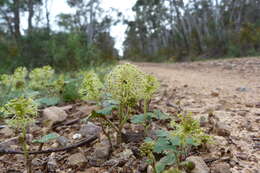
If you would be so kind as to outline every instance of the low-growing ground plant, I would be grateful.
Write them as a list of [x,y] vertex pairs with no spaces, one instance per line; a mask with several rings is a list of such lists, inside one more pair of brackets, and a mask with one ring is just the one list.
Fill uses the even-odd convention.
[[[210,136],[206,135],[200,126],[198,121],[194,120],[191,116],[191,114],[184,115],[179,115],[181,122],[178,124],[173,121],[171,122],[171,126],[174,130],[169,131],[165,130],[160,130],[156,132],[158,139],[154,140],[147,138],[145,143],[142,145],[141,150],[148,158],[151,162],[154,169],[154,173],[160,173],[164,171],[167,166],[174,166],[175,169],[188,169],[189,171],[194,168],[194,164],[187,162],[183,162],[188,154],[192,148],[208,142],[210,140]],[[159,161],[155,160],[154,153],[163,154],[164,156]]]
[[147,135],[149,126],[150,125],[149,120],[149,115],[147,113],[149,110],[149,102],[151,101],[152,97],[158,89],[160,85],[157,79],[153,76],[148,74],[148,75],[145,76],[145,80],[144,89],[143,97],[144,103],[143,102],[144,108],[143,108],[145,119],[146,120],[144,124],[145,128],[145,132]]
[[89,71],[91,72],[85,73],[79,92],[82,96],[82,99],[88,101],[96,101],[97,103],[101,102],[102,98],[102,94],[103,94],[102,90],[104,87],[103,83],[100,80],[98,76],[94,71]]
[[[122,131],[125,124],[130,118],[132,114],[134,108],[142,99],[144,102],[144,112],[145,118],[144,124],[146,130],[149,124],[148,119],[149,119],[148,110],[148,103],[149,101],[157,90],[159,86],[159,82],[157,81],[155,77],[146,74],[141,71],[134,65],[128,63],[126,64],[119,65],[112,69],[112,71],[105,76],[103,85],[97,74],[92,71],[88,73],[86,73],[81,86],[80,92],[84,100],[89,100],[96,101],[100,106],[105,108],[103,110],[94,112],[92,117],[102,117],[103,120],[106,120],[109,125],[116,130],[117,134],[117,142],[118,144],[122,142]],[[111,110],[111,108],[117,110],[117,113],[112,115],[115,115],[119,122],[118,124],[108,121],[104,112],[109,112],[105,110]],[[110,106],[104,104],[109,101],[116,103]],[[108,113],[111,114],[111,112]]]
[[112,99],[118,102],[118,112],[117,117],[119,121],[118,129],[120,133],[118,133],[117,139],[117,143],[121,143],[122,141],[122,130],[125,124],[130,118],[131,112],[133,107],[137,105],[138,101],[142,100],[145,89],[145,74],[141,71],[134,65],[127,63],[128,64],[119,65],[114,68],[107,76],[105,81],[106,91],[110,94]]
[[21,143],[24,154],[24,155],[26,162],[27,173],[32,173],[31,161],[29,155],[29,146],[27,142],[27,137],[26,137],[28,125],[33,122],[35,117],[37,116],[37,106],[33,100],[29,98],[21,97],[19,97],[19,98],[11,100],[5,105],[1,108],[1,112],[2,112],[7,116],[12,115],[11,119],[6,120],[8,125],[14,128],[21,130],[22,133],[21,138]]

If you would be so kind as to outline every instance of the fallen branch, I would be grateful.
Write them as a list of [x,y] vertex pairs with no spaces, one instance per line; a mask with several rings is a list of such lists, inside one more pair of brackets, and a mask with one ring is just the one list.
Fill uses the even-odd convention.
[[[97,139],[97,136],[93,136],[89,138],[81,141],[81,142],[74,144],[71,145],[66,147],[60,148],[49,149],[40,151],[30,151],[29,153],[30,155],[43,154],[57,152],[68,151],[76,148],[81,147],[83,146],[91,143]],[[11,150],[0,148],[0,155],[11,154],[24,154],[24,152],[23,151],[19,151]]]

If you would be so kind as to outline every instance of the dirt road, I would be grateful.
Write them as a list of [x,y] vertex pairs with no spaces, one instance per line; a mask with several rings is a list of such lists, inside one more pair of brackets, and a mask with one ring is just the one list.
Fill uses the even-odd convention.
[[[184,110],[191,112],[199,119],[202,116],[207,117],[209,112],[213,111],[219,122],[219,127],[230,131],[230,136],[219,135],[212,133],[215,139],[215,144],[210,147],[210,154],[205,155],[206,158],[215,158],[224,159],[226,158],[232,173],[259,173],[260,169],[260,58],[247,58],[245,59],[234,59],[191,63],[169,64],[147,63],[135,63],[145,71],[156,75],[162,82],[162,86],[167,86],[166,93],[167,99],[173,104],[180,102]],[[161,107],[170,111],[168,106],[161,102]],[[212,164],[217,164],[217,162]]]

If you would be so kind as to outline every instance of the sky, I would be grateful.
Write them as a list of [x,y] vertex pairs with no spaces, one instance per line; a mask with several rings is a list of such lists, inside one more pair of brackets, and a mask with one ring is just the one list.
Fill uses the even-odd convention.
[[[101,0],[101,7],[105,10],[109,10],[110,8],[114,8],[118,10],[124,14],[122,15],[124,15],[129,18],[133,18],[133,13],[131,10],[132,6],[135,4],[136,0]],[[51,0],[51,2],[49,5],[50,9],[50,13],[51,23],[55,25],[55,18],[58,14],[63,13],[69,13],[73,12],[73,9],[68,6],[66,2],[66,0]],[[125,38],[125,31],[127,27],[128,26],[121,24],[123,23],[120,23],[115,26],[112,26],[111,30],[111,34],[115,39],[115,46],[119,51],[119,52],[122,56],[123,46],[123,42]],[[25,29],[27,27],[26,20],[26,18],[23,23],[23,21],[22,20],[22,24]]]

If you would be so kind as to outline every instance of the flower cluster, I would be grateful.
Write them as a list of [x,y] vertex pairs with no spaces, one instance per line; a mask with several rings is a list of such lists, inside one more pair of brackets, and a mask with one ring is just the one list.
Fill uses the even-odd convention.
[[116,66],[107,76],[106,79],[106,86],[108,93],[110,93],[112,98],[117,101],[118,101],[122,104],[131,105],[131,104],[135,104],[138,100],[142,99],[143,94],[145,89],[145,74],[141,71],[134,65],[128,63],[126,64]]
[[2,112],[6,115],[15,115],[11,119],[6,122],[11,126],[18,128],[25,127],[29,124],[28,123],[32,122],[34,117],[37,115],[37,105],[32,99],[23,97],[21,97],[11,100],[5,105],[1,108],[0,107],[0,112]]
[[160,87],[160,83],[158,82],[157,78],[152,75],[148,74],[145,77],[145,81],[144,88],[145,86],[144,93],[144,99],[149,100],[150,100],[155,93],[158,89]]
[[50,81],[53,77],[55,71],[49,66],[45,66],[41,68],[36,68],[30,72],[29,76],[30,80],[30,86],[32,89],[39,90],[43,89],[49,86],[50,85]]
[[1,84],[6,87],[14,86],[12,88],[12,90],[23,89],[25,86],[26,82],[26,78],[28,74],[28,70],[24,67],[18,67],[18,69],[17,67],[12,75],[9,75],[5,74],[0,77]]
[[171,136],[173,137],[177,137],[179,138],[182,145],[184,146],[188,144],[187,141],[187,139],[189,139],[193,141],[195,145],[199,145],[203,143],[208,142],[210,139],[211,138],[207,135],[205,133],[201,127],[200,126],[199,122],[195,120],[192,118],[192,114],[187,114],[185,115],[178,115],[181,121],[179,124],[174,121],[171,122],[171,127],[175,129],[174,131],[171,131]]
[[102,94],[102,90],[104,87],[102,83],[97,75],[94,71],[89,71],[91,72],[85,73],[79,92],[82,96],[84,100],[100,101]]

